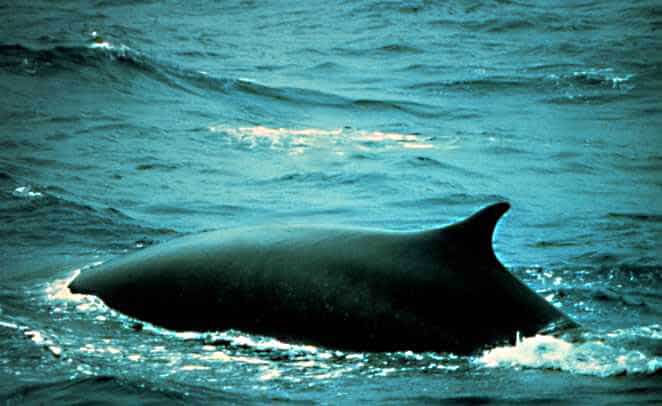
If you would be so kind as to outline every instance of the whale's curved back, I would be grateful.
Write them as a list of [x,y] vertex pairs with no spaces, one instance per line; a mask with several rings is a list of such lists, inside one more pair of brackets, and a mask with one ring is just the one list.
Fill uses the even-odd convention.
[[270,226],[218,231],[184,237],[121,257],[79,275],[69,286],[73,292],[97,295],[110,306],[128,315],[172,329],[206,331],[232,328],[249,332],[343,349],[385,351],[398,349],[439,350],[467,353],[486,345],[514,338],[517,333],[534,334],[552,322],[566,319],[564,315],[508,272],[496,258],[492,245],[495,226],[511,205],[504,202],[485,207],[466,219],[443,227],[419,232],[399,232],[331,227],[299,226]]

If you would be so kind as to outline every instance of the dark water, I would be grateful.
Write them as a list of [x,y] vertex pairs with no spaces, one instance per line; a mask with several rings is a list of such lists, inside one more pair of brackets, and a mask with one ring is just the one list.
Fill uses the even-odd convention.
[[[0,396],[9,404],[89,401],[164,403],[315,401],[323,403],[378,401],[386,403],[625,403],[662,401],[662,100],[662,5],[657,1],[608,2],[588,1],[349,1],[341,2],[233,1],[135,1],[7,2],[0,6],[0,331]],[[499,227],[495,242],[498,256],[520,278],[585,326],[578,336],[525,338],[516,348],[498,348],[469,358],[440,353],[357,354],[282,343],[233,331],[202,334],[177,334],[148,326],[143,329],[90,298],[70,297],[64,287],[75,271],[133,250],[191,232],[260,223],[329,223],[406,230],[422,229],[454,221],[500,199],[514,206]]]

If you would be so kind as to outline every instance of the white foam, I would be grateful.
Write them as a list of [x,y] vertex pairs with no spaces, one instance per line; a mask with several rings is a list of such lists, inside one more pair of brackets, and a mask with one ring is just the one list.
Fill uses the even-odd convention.
[[97,48],[106,49],[110,50],[115,48],[108,42],[106,41],[103,41],[99,42],[95,42],[90,45],[90,48]]
[[607,344],[599,340],[592,340],[575,344],[556,337],[540,335],[517,341],[514,346],[500,347],[485,352],[478,360],[483,366],[491,368],[497,367],[520,368],[549,369],[559,370],[579,374],[603,377],[627,374],[652,374],[662,369],[662,358],[647,355],[640,351]]
[[46,336],[37,330],[28,330],[24,332],[24,335],[32,341],[37,345],[41,346],[50,351],[53,356],[58,357],[62,356],[62,348],[56,344],[54,340]]
[[39,192],[33,191],[32,187],[28,185],[29,186],[24,186],[16,188],[13,193],[13,195],[17,197],[30,198],[36,198],[43,197],[43,193]]
[[0,327],[3,327],[13,329],[18,329],[19,327],[17,324],[9,322],[1,321],[0,322]]

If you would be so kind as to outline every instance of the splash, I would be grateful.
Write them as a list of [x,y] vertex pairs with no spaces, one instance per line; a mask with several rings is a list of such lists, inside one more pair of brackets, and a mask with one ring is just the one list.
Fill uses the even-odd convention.
[[90,45],[90,48],[92,48],[113,49],[113,47],[110,43],[105,40],[95,31],[94,31],[90,33],[91,37],[92,35],[93,41]]
[[[49,300],[57,304],[53,309],[53,313],[61,313],[65,312],[65,308],[58,305],[58,302],[66,306],[70,304],[74,304],[77,310],[95,312],[105,311],[112,312],[97,296],[73,293],[69,288],[70,283],[83,271],[90,268],[95,267],[102,264],[102,262],[95,262],[79,269],[75,269],[70,275],[62,279],[55,280],[47,285],[45,290],[46,296]],[[97,316],[97,320],[103,321],[105,316]]]
[[488,368],[502,367],[515,368],[549,369],[564,371],[576,374],[604,377],[623,375],[653,375],[662,369],[662,357],[648,356],[642,351],[617,345],[604,339],[594,339],[579,343],[572,343],[556,337],[541,335],[528,338],[518,339],[514,346],[500,347],[484,352],[477,362]]
[[61,358],[63,350],[61,346],[57,343],[55,339],[48,334],[37,329],[34,329],[27,326],[8,321],[0,321],[0,327],[17,331],[21,333],[24,337],[32,342],[37,346],[45,349],[51,353],[56,358]]
[[25,337],[29,338],[33,343],[46,349],[55,357],[58,358],[62,355],[62,347],[56,343],[55,339],[47,336],[40,331],[36,330],[25,330],[24,333]]
[[97,50],[103,54],[106,54],[111,60],[120,59],[120,60],[127,59],[131,59],[131,55],[139,56],[140,54],[124,44],[116,45],[103,38],[98,32],[94,31],[90,33],[92,39],[87,48]]
[[605,69],[590,69],[583,71],[577,71],[573,72],[573,78],[578,82],[589,85],[605,85],[610,87],[613,89],[620,89],[631,90],[633,86],[624,87],[626,82],[630,81],[635,75],[633,74],[616,74],[612,68],[607,68]]

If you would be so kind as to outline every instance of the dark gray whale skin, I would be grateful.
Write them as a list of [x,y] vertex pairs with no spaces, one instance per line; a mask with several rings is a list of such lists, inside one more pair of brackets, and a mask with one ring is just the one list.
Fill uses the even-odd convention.
[[514,342],[517,332],[527,337],[551,326],[576,327],[575,323],[508,272],[496,258],[492,248],[492,237],[497,221],[510,207],[508,203],[497,203],[481,210],[465,220],[445,227],[418,232],[397,232],[313,226],[268,226],[217,231],[179,238],[126,255],[81,273],[70,285],[71,292],[96,295],[112,308],[132,317],[174,330],[213,331],[236,329],[249,333],[271,336],[287,341],[355,351],[389,351],[404,350],[450,352],[465,354],[504,342]]

